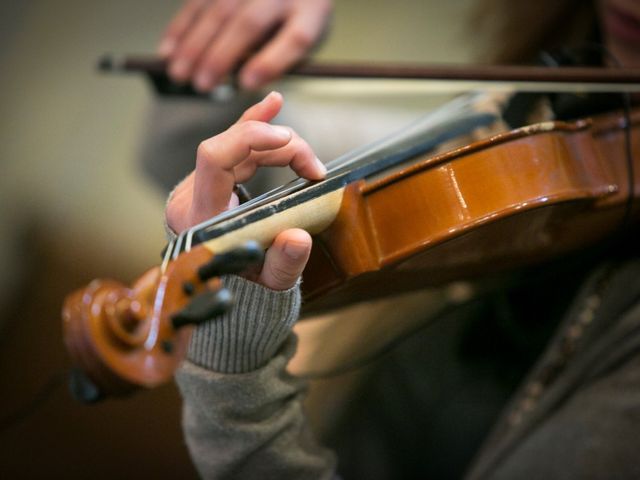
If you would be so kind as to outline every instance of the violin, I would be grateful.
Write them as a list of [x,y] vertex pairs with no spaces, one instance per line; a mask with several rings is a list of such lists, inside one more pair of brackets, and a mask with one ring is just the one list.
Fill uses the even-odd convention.
[[233,307],[229,293],[221,288],[220,275],[237,272],[261,260],[261,253],[281,230],[297,227],[310,231],[314,240],[311,256],[303,275],[303,317],[366,300],[536,264],[597,243],[616,232],[624,224],[636,223],[640,218],[639,202],[640,180],[640,111],[608,113],[572,121],[547,121],[505,131],[442,152],[436,149],[443,143],[497,123],[496,112],[478,109],[476,96],[460,98],[399,133],[330,162],[326,180],[315,182],[298,180],[227,211],[178,235],[166,248],[162,264],[148,271],[130,287],[108,280],[97,280],[68,296],[63,307],[64,336],[68,350],[78,369],[74,381],[79,398],[92,402],[106,395],[123,395],[141,387],[152,388],[170,380],[185,355],[192,327]]

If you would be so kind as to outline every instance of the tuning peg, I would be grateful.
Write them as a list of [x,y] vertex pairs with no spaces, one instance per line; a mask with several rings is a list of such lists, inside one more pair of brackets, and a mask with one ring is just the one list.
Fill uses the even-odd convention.
[[227,274],[239,273],[246,269],[253,264],[261,263],[264,257],[264,253],[261,247],[255,242],[248,242],[242,246],[224,253],[216,255],[213,259],[198,269],[198,276],[203,282],[211,278]]
[[85,404],[93,404],[99,402],[104,398],[104,394],[96,384],[81,370],[77,368],[71,368],[69,375],[69,388],[73,397],[78,401]]
[[186,307],[174,314],[171,318],[173,327],[177,329],[185,325],[194,324],[198,324],[224,314],[230,307],[232,303],[232,295],[228,290],[223,288],[215,292],[205,291],[195,296]]

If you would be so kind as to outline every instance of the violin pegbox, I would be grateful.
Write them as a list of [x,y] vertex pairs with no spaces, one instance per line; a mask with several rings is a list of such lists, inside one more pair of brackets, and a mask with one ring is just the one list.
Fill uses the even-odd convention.
[[[208,290],[194,295],[196,288],[194,283],[190,281],[185,281],[182,286],[184,292],[192,298],[189,304],[172,316],[172,323],[175,329],[190,324],[197,324],[219,316],[224,313],[230,308],[232,301],[231,294],[224,288],[218,288],[213,296]],[[217,255],[197,269],[197,280],[199,284],[218,278],[224,275],[241,273],[247,270],[250,266],[261,264],[265,253],[256,242],[248,242],[239,247]]]
[[85,403],[92,403],[110,395],[125,395],[139,388],[153,388],[170,380],[186,354],[193,325],[210,320],[226,312],[232,305],[231,294],[222,287],[220,275],[243,272],[248,266],[262,261],[263,250],[255,242],[215,256],[203,244],[183,253],[167,264],[164,271],[157,267],[148,271],[129,288],[113,280],[95,280],[86,287],[75,291],[66,298],[63,310],[63,318],[65,342],[75,365],[70,384],[72,392],[77,399]]

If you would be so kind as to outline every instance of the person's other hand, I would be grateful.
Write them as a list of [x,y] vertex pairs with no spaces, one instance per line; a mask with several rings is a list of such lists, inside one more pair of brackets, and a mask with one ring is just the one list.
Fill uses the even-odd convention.
[[[234,186],[249,179],[259,166],[290,166],[299,176],[312,180],[320,180],[327,174],[324,165],[317,159],[310,146],[289,127],[269,125],[269,121],[277,115],[284,103],[280,93],[272,92],[257,104],[249,108],[236,123],[227,130],[202,142],[198,147],[195,170],[177,186],[166,208],[167,226],[178,233],[238,204],[238,198],[233,192]],[[256,281],[273,290],[284,290],[294,285],[305,266],[311,250],[311,238],[307,232],[299,229],[291,229],[280,233],[266,253],[264,266]]]
[[178,83],[191,82],[199,91],[209,91],[227,75],[240,65],[239,80],[242,87],[251,90],[259,88],[278,77],[304,57],[319,40],[326,27],[332,11],[332,0],[188,0],[171,21],[160,43],[159,54],[169,61],[169,76]]

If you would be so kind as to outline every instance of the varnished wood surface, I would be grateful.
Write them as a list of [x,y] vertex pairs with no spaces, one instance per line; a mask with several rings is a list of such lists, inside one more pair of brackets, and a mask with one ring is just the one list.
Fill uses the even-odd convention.
[[65,342],[74,362],[108,395],[123,395],[139,387],[154,388],[169,381],[185,355],[191,333],[192,326],[184,326],[175,330],[170,317],[188,304],[189,298],[182,287],[186,281],[194,286],[194,295],[205,289],[214,291],[222,286],[219,278],[203,283],[197,276],[197,269],[211,259],[213,255],[201,244],[171,263],[163,273],[158,266],[146,273],[130,288],[111,280],[95,280],[86,287],[76,291],[67,297],[63,310]]
[[[379,179],[350,186],[337,219],[326,231],[317,236],[312,256],[305,274],[305,314],[315,313],[357,301],[532,264],[594,243],[610,234],[622,221],[628,193],[627,159],[623,139],[623,118],[618,114],[572,123],[550,122],[504,133],[434,157],[428,156],[406,168]],[[640,151],[639,127],[640,115],[634,114],[632,141],[635,152]],[[640,163],[636,154],[635,181],[636,198],[640,193]]]

